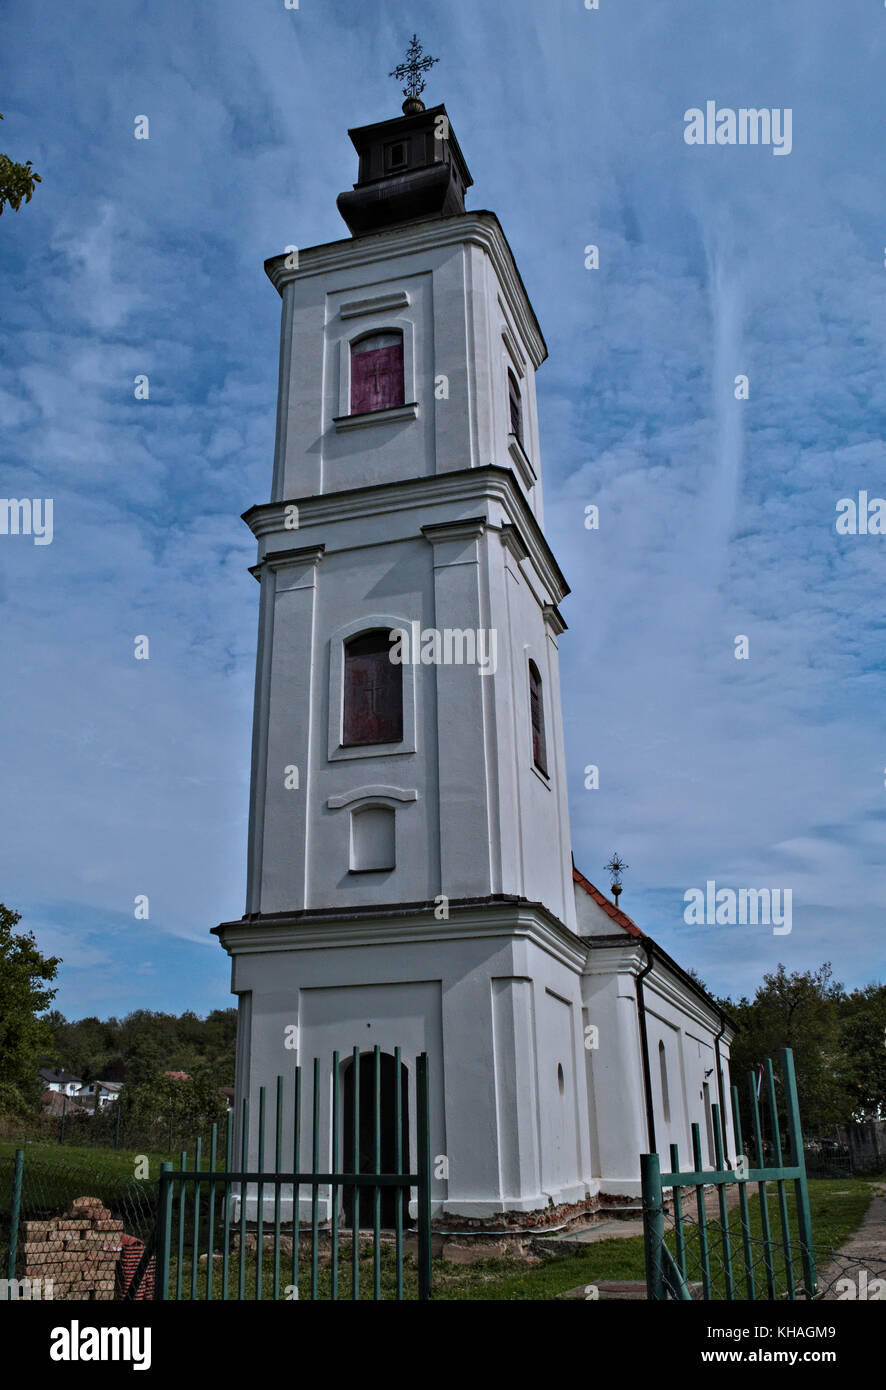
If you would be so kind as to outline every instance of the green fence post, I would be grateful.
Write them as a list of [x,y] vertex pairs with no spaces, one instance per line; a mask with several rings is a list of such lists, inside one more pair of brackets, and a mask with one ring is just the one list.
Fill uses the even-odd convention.
[[646,1266],[647,1296],[649,1300],[662,1301],[667,1299],[667,1291],[663,1275],[662,1249],[665,1236],[661,1175],[658,1153],[640,1155]]
[[[278,1301],[280,1293],[280,1266],[281,1208],[282,1185],[277,1181],[274,1191],[274,1238],[273,1299]],[[277,1075],[275,1111],[275,1175],[280,1175],[282,1168],[283,1076]]]
[[801,1247],[804,1276],[804,1292],[807,1299],[814,1298],[817,1287],[817,1278],[808,1190],[796,1082],[792,1049],[786,1048],[781,1050],[782,1073],[784,1085],[788,1134],[794,1166],[800,1170],[800,1175],[794,1182],[798,1231]]
[[[339,1213],[340,1199],[343,1189],[333,1184],[331,1191],[332,1204],[331,1209],[331,1297],[333,1301],[338,1301],[339,1221]],[[336,1049],[333,1053],[332,1088],[332,1171],[336,1175],[339,1171],[339,1090],[340,1054]]]
[[319,1188],[316,1178],[319,1168],[320,1118],[320,1059],[315,1057],[313,1069],[312,1150],[312,1162],[311,1213],[312,1243],[311,1266],[311,1300],[315,1302],[318,1298],[319,1278]]
[[[685,1241],[682,1222],[682,1190],[680,1185],[674,1183],[671,1190],[674,1215],[676,1262],[685,1282],[686,1276]],[[679,1174],[680,1169],[678,1144],[670,1143],[670,1160],[672,1174]]]
[[172,1207],[172,1162],[162,1162],[161,1167],[157,1214],[157,1241],[156,1245],[157,1277],[155,1281],[155,1299],[162,1301],[168,1300],[169,1292],[169,1264],[171,1241]]
[[[395,1063],[395,1148],[396,1170],[399,1175],[403,1173],[403,1113],[401,1048],[397,1046],[394,1051]],[[396,1267],[396,1297],[401,1302],[403,1298],[403,1198],[404,1194],[402,1186],[395,1188],[396,1194],[395,1220],[396,1224],[396,1245],[395,1249]]]
[[782,1241],[788,1301],[795,1301],[795,1288],[793,1259],[785,1183],[782,1172],[784,1166],[782,1152],[780,1130],[774,1081],[774,1073],[771,1058],[764,1060],[764,1078],[766,1085],[772,1135],[773,1152],[778,1173],[776,1177],[779,1211],[782,1233]]
[[[214,1262],[215,1214],[215,1203],[216,1185],[213,1177],[209,1183],[209,1207],[207,1245],[207,1270],[206,1293],[207,1301],[212,1301],[212,1296]],[[213,1175],[217,1168],[218,1123],[214,1121],[211,1128],[209,1170]]]
[[[748,1201],[746,1180],[739,1180],[738,1193],[745,1271],[745,1276],[748,1300],[754,1301],[756,1297],[753,1264]],[[734,1084],[731,1089],[733,1121],[737,1171],[743,1171],[747,1162],[744,1152],[738,1089]]]
[[[697,1225],[704,1301],[709,1301],[713,1298],[710,1262],[710,1252],[705,1201],[705,1186],[702,1181],[696,1188]],[[699,1123],[692,1123],[691,1130],[694,1169],[701,1177],[704,1172],[702,1153],[700,1127]]]
[[[375,1175],[381,1174],[381,1093],[380,1046],[376,1044],[373,1050],[373,1132],[374,1136],[373,1155],[374,1160],[373,1164]],[[378,1301],[381,1296],[380,1208],[381,1196],[379,1185],[374,1185],[373,1190],[373,1298]]]
[[[264,1211],[264,1184],[260,1180],[257,1185],[255,1298],[259,1300],[263,1297]],[[266,1088],[260,1085],[259,1093],[258,1144],[257,1167],[259,1173],[264,1173],[265,1167]]]
[[[9,1282],[15,1278],[15,1270],[23,1178],[24,1149],[17,1149],[15,1153],[10,1225],[7,1275]],[[11,1287],[7,1285],[7,1299],[11,1299],[12,1295]]]
[[417,1093],[418,1187],[418,1292],[420,1300],[429,1300],[432,1295],[432,1263],[431,1230],[429,1099],[428,1055],[422,1052],[417,1059],[416,1068]]
[[[723,1255],[725,1290],[726,1298],[730,1302],[735,1298],[726,1183],[718,1181],[716,1185],[717,1189],[721,1231],[721,1240]],[[718,1171],[724,1171],[724,1157],[723,1136],[725,1132],[725,1123],[722,1119],[718,1105],[712,1105],[712,1125],[714,1136],[716,1166]]]
[[[758,1184],[760,1215],[768,1298],[771,1302],[777,1298],[773,1252],[765,1176]],[[752,1128],[758,1169],[765,1173],[766,1169],[755,1075],[753,1071],[748,1071],[747,1077]]]
[[[356,1176],[360,1170],[360,1149],[359,1145],[360,1125],[360,1062],[361,1054],[358,1044],[353,1049],[352,1127],[353,1171]],[[359,1300],[359,1236],[362,1196],[362,1188],[355,1183],[353,1190],[352,1221],[352,1300]]]

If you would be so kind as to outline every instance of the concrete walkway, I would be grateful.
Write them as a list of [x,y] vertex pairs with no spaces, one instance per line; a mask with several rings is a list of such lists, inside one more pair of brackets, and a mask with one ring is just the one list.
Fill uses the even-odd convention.
[[[825,1289],[822,1299],[834,1301],[850,1298],[859,1299],[886,1299],[886,1184],[876,1184],[874,1197],[860,1225],[835,1254],[835,1258],[819,1270],[819,1285]],[[838,1281],[851,1280],[851,1290],[845,1285],[837,1287]],[[875,1284],[875,1280],[883,1281],[880,1285]]]

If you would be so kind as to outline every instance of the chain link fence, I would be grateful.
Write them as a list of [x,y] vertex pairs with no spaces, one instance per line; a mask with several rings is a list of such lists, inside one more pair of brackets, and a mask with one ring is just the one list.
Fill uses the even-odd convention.
[[76,1110],[18,1118],[0,1116],[0,1138],[22,1143],[33,1142],[52,1143],[73,1148],[107,1148],[134,1152],[176,1154],[181,1150],[194,1151],[198,1137],[208,1146],[213,1122],[218,1123],[219,1141],[223,1147],[227,1137],[227,1125],[233,1122],[233,1115],[184,1115],[173,1111],[147,1119],[143,1116],[129,1114],[116,1102],[93,1113]]
[[[152,1242],[156,1219],[158,1178],[140,1178],[96,1167],[30,1158],[18,1166],[15,1156],[0,1158],[0,1301],[18,1298],[70,1298],[111,1299],[124,1296],[146,1245]],[[133,1290],[130,1296],[151,1296],[143,1269],[140,1291]]]
[[[684,1202],[679,1237],[673,1211],[665,1210],[665,1241],[685,1273],[693,1298],[716,1300],[802,1300],[807,1298],[802,1244],[792,1232],[785,1240],[777,1222],[773,1222],[768,1238],[759,1228],[759,1204],[752,1204],[750,1231],[743,1231],[737,1206],[731,1211],[724,1226],[711,1195],[707,1193],[704,1229]],[[816,1280],[812,1297],[816,1300],[886,1300],[886,1259],[866,1256],[855,1257],[815,1243]]]

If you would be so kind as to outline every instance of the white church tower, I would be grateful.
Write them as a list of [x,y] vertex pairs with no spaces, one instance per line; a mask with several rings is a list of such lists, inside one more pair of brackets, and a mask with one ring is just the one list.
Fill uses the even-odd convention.
[[409,1116],[416,1115],[413,1058],[429,1054],[432,1156],[446,1156],[431,1189],[434,1220],[452,1229],[555,1223],[585,1207],[592,1184],[581,987],[587,950],[576,933],[557,647],[565,626],[557,606],[569,590],[544,536],[535,376],[547,349],[506,238],[493,212],[464,210],[471,178],[443,106],[428,109],[413,95],[401,116],[348,132],[359,156],[358,183],[337,201],[351,236],[267,261],[267,272],[282,301],[278,415],[272,498],[244,516],[258,541],[260,596],[246,915],[215,930],[233,959],[233,989],[239,997],[237,1101],[300,1064],[378,1046],[388,1059],[398,1045],[408,1070]]

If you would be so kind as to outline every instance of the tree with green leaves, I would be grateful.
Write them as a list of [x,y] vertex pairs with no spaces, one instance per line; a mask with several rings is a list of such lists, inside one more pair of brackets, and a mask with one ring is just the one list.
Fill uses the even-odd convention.
[[781,962],[773,973],[765,975],[752,1000],[743,997],[737,1001],[725,999],[721,1002],[739,1027],[732,1045],[730,1069],[744,1108],[746,1090],[745,1075],[768,1057],[777,1063],[780,1048],[793,1049],[799,1102],[806,1134],[826,1133],[850,1117],[851,1107],[847,1102],[845,1061],[840,1044],[839,1007],[845,997],[842,985],[834,981],[830,963],[825,963],[816,970],[788,973]]
[[160,1075],[134,1086],[126,1085],[117,1104],[121,1105],[124,1127],[136,1124],[153,1124],[171,1117],[175,1126],[221,1119],[226,1111],[226,1101],[221,1095],[216,1080],[205,1069],[199,1076],[182,1078]]
[[[14,210],[18,210],[23,202],[29,202],[32,198],[36,183],[42,182],[41,176],[34,171],[30,159],[24,163],[16,163],[8,156],[0,153],[0,216],[6,203]],[[0,119],[4,119],[1,113]]]
[[846,1095],[854,1119],[876,1119],[886,1116],[886,985],[873,984],[851,991],[839,1004],[839,1028]]
[[46,1052],[54,1049],[53,1033],[45,1018],[38,1017],[48,1008],[57,991],[46,987],[55,979],[60,958],[45,956],[38,950],[34,934],[14,931],[21,919],[20,914],[0,904],[0,1085],[12,1095],[16,1092],[26,1100],[37,1102],[41,1088],[37,1073]]

